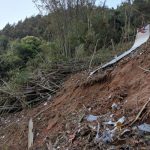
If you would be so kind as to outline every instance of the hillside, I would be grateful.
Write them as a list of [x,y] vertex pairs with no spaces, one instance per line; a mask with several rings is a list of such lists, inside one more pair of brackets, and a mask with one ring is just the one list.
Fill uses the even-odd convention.
[[[150,98],[149,92],[150,86],[149,82],[150,82],[149,62],[150,58],[150,43],[147,44],[143,46],[135,53],[124,59],[114,66],[96,74],[90,79],[86,80],[89,74],[85,71],[70,76],[67,81],[63,84],[63,88],[56,95],[52,100],[45,102],[39,106],[30,110],[28,109],[14,115],[14,114],[1,118],[0,142],[1,148],[16,149],[26,149],[27,145],[28,125],[29,118],[33,117],[34,141],[33,149],[46,149],[50,143],[57,149],[65,150],[67,149],[72,150],[110,149],[113,147],[115,149],[134,149],[138,146],[139,149],[150,149],[149,145],[148,134],[140,133],[136,127],[143,123],[150,123],[149,104],[146,105],[140,115],[137,121],[133,122],[140,111]],[[95,144],[95,140],[98,122],[100,125],[100,134],[104,133],[106,126],[109,130],[114,126],[104,125],[103,123],[111,120],[115,122],[124,116],[126,121],[117,125],[117,130],[113,139],[110,143],[99,142]],[[87,115],[103,116],[96,121],[90,122],[85,119]],[[114,103],[118,106],[115,108],[111,108]]]
[[98,4],[95,0],[76,0],[72,1],[68,0],[31,0],[42,14],[46,13],[46,15],[39,15],[31,17],[12,25],[8,24],[0,31],[0,150],[23,150],[27,149],[40,150],[126,150],[131,149],[150,150],[150,96],[149,92],[150,88],[150,67],[149,63],[150,57],[150,0],[125,0],[116,9],[107,7],[105,1]]

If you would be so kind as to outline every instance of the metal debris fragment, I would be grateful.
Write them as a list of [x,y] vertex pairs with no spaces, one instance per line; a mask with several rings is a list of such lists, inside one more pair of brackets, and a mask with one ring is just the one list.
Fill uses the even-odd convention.
[[87,121],[93,122],[91,121],[96,121],[97,120],[99,116],[89,115],[86,117]]
[[32,147],[33,143],[33,123],[32,118],[30,118],[29,123],[28,130],[29,128],[28,135],[28,149],[30,149]]
[[115,103],[113,103],[111,107],[113,111],[114,110],[117,110],[118,109],[118,105]]
[[148,124],[144,123],[143,125],[142,123],[139,127],[138,125],[138,129],[144,132],[150,132],[150,124]]

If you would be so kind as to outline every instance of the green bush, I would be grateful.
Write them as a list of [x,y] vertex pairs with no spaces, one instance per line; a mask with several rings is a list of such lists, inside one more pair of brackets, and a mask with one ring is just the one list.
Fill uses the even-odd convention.
[[18,58],[20,57],[13,52],[14,51],[8,50],[7,53],[4,54],[0,56],[2,61],[7,65],[9,65],[12,69],[14,67],[21,66],[22,62],[21,58]]
[[21,41],[15,44],[14,45],[13,49],[17,52],[16,53],[24,62],[25,63],[31,58],[33,58],[42,50],[40,49],[41,41],[39,38],[33,36],[28,36],[22,39],[21,40]]
[[61,61],[66,59],[65,55],[63,55],[61,47],[59,43],[61,42],[57,39],[55,42],[52,42],[48,43],[47,47],[48,45],[48,50],[47,48],[48,51],[45,56],[46,56],[46,57],[49,61],[54,62]]
[[26,85],[32,76],[31,70],[30,72],[28,69],[12,69],[14,70],[10,70],[8,73],[8,74],[10,77],[9,82],[8,80],[8,84],[9,86],[11,91],[15,91],[20,90],[20,87],[23,87],[21,86]]
[[27,36],[21,39],[21,43],[23,43],[27,45],[29,45],[33,48],[31,49],[38,49],[42,42],[38,37],[31,36]]

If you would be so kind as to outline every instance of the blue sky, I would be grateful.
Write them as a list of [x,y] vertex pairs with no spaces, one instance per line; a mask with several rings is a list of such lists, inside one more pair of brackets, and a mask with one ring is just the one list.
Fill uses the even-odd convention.
[[[9,22],[11,24],[16,23],[20,20],[24,20],[27,17],[29,17],[33,15],[33,16],[39,13],[37,9],[34,5],[32,1],[33,0],[0,0],[0,29],[1,29]],[[106,4],[110,7],[115,7],[122,2],[120,1],[122,0],[107,0],[107,3]],[[103,0],[99,0],[97,1],[101,1]]]

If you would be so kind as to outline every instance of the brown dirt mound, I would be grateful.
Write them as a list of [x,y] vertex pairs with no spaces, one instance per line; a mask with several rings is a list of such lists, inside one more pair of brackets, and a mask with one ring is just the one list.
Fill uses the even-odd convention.
[[[30,110],[23,110],[22,112],[3,117],[0,121],[0,149],[12,149],[17,150],[27,149],[28,122],[30,117],[33,117],[34,129],[34,144],[33,149],[39,150],[44,149],[48,149],[49,140],[56,149],[65,150],[80,150],[108,149],[112,148],[112,144],[116,149],[123,148],[136,148],[137,146],[140,148],[150,148],[143,138],[141,140],[140,136],[130,135],[127,139],[116,141],[110,145],[98,144],[94,143],[93,140],[96,134],[95,129],[91,129],[91,125],[89,125],[85,119],[85,116],[89,114],[96,115],[114,114],[114,119],[116,120],[122,116],[126,116],[126,126],[129,126],[141,109],[150,97],[150,71],[149,73],[150,65],[150,47],[142,47],[138,54],[134,54],[130,57],[126,58],[118,63],[117,65],[112,68],[105,70],[105,72],[100,72],[92,77],[91,79],[87,79],[88,75],[86,71],[71,76],[64,84],[62,89],[52,100],[42,104],[38,107]],[[142,122],[150,123],[150,118],[148,109],[149,105],[144,110],[140,119],[134,124],[144,123]],[[113,103],[119,104],[119,109],[113,111],[111,107]],[[98,124],[93,122],[92,126],[96,125]],[[142,69],[141,68],[147,69],[147,71]]]

